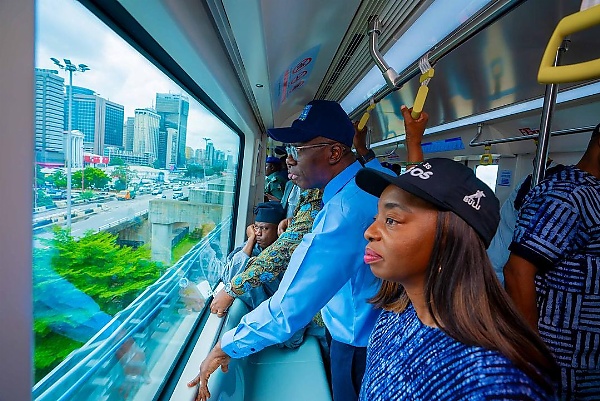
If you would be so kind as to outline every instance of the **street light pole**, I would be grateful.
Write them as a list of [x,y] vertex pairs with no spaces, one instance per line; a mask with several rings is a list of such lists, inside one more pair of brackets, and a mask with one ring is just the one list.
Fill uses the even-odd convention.
[[71,228],[71,206],[72,172],[72,99],[73,95],[72,91],[73,87],[72,82],[73,72],[77,71],[82,72],[88,71],[89,67],[84,64],[80,64],[77,66],[68,59],[63,59],[65,64],[63,65],[57,58],[50,58],[59,68],[69,72],[69,81],[68,102],[68,121],[67,142],[65,159],[67,170],[67,227],[70,232]]

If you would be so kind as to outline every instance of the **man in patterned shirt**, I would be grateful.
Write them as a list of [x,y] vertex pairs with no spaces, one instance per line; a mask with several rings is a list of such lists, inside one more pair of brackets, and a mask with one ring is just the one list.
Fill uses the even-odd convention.
[[223,316],[236,297],[238,297],[252,309],[271,296],[277,289],[282,276],[286,269],[292,254],[301,241],[304,235],[310,231],[315,218],[322,207],[322,190],[316,189],[306,189],[300,195],[299,204],[291,221],[285,232],[280,235],[274,242],[257,255],[248,259],[242,270],[238,272],[225,282],[225,288],[216,294],[211,306],[211,312]]
[[536,329],[552,351],[561,369],[561,384],[558,392],[561,399],[596,400],[600,397],[600,123],[594,130],[586,151],[579,162],[550,175],[531,191],[526,198],[520,212],[514,237],[510,247],[511,255],[504,269],[505,285],[508,293],[532,326]]

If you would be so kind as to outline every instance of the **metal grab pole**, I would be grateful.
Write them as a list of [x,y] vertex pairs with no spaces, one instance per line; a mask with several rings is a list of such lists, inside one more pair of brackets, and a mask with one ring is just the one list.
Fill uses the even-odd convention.
[[73,70],[69,68],[69,84],[68,107],[68,121],[67,144],[66,154],[67,160],[67,227],[70,232],[71,228],[71,200],[72,196],[71,192],[72,186],[72,164],[71,160],[72,156],[72,138],[71,134],[72,128],[72,82]]
[[[552,84],[546,85],[539,136],[535,159],[534,160],[534,170],[532,175],[531,186],[533,188],[544,178],[547,161],[552,113],[553,115],[558,89],[558,84]],[[563,54],[568,50],[568,40],[564,40],[561,45],[557,50],[554,62],[554,66],[559,65]]]

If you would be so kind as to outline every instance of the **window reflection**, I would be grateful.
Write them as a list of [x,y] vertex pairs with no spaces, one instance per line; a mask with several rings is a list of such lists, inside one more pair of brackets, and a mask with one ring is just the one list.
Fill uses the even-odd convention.
[[[72,0],[39,0],[37,4],[36,68],[35,153],[36,157],[32,225],[34,233],[34,296],[35,376],[34,399],[56,399],[56,394],[80,395],[74,399],[128,399],[139,393],[150,394],[159,388],[182,344],[214,286],[227,251],[236,186],[239,139],[235,133],[77,2]],[[86,71],[67,69],[69,63],[85,63]]]

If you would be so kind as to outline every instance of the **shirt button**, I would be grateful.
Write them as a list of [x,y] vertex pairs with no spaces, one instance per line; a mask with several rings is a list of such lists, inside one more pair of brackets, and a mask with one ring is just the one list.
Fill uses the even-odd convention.
[[255,348],[251,348],[251,351],[254,352],[256,351]]

